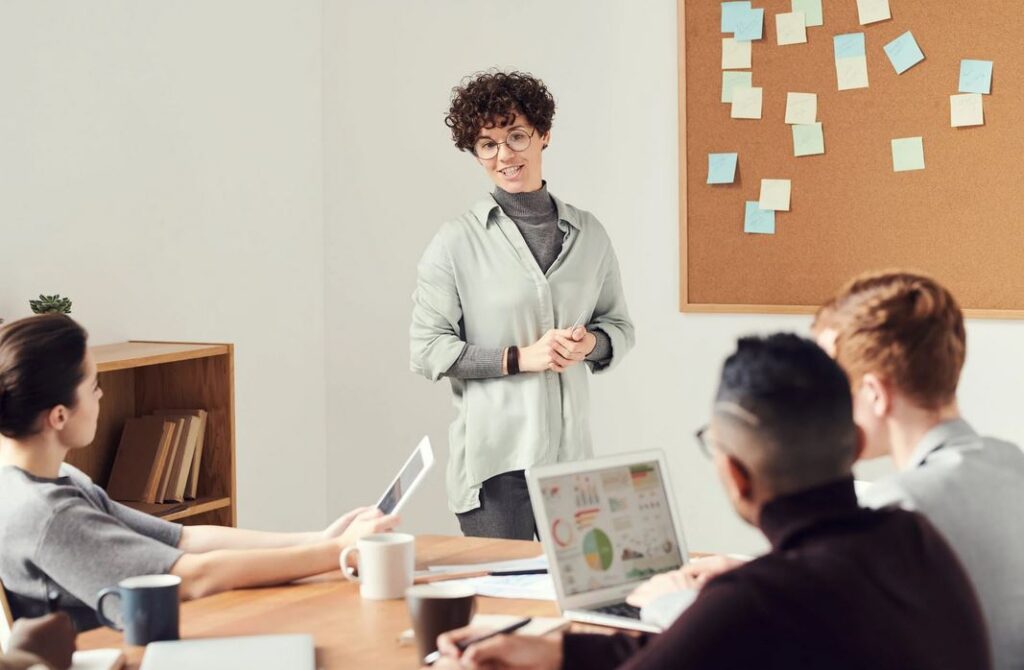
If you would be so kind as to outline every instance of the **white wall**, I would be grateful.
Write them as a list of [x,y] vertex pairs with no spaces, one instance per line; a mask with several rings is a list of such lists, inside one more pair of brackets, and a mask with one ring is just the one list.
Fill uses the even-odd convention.
[[[545,153],[545,175],[554,193],[596,214],[608,228],[619,255],[631,311],[638,328],[638,347],[613,374],[593,379],[593,413],[599,453],[660,446],[669,453],[690,546],[704,550],[753,551],[763,546],[761,539],[733,517],[710,469],[694,447],[691,432],[705,421],[721,362],[741,333],[807,328],[807,317],[681,315],[678,311],[678,230],[675,0],[524,0],[514,5],[466,0],[390,3],[355,0],[325,4],[326,239],[328,378],[328,446],[329,506],[333,511],[373,498],[420,434],[427,432],[443,450],[452,413],[447,384],[416,379],[407,369],[407,330],[417,257],[442,221],[464,210],[491,185],[472,158],[453,149],[443,123],[450,89],[466,74],[493,66],[527,70],[545,79],[559,102],[551,147]],[[1024,424],[1017,409],[1024,363],[1023,323],[971,323],[970,358],[964,380],[963,406],[980,426],[1024,443]],[[413,530],[452,531],[458,527],[446,512],[440,472],[406,516]],[[887,470],[883,462],[864,469],[869,474]]]
[[325,436],[323,349],[323,262],[321,2],[296,2],[112,0],[4,0],[0,10],[0,316],[11,319],[28,313],[27,299],[41,292],[66,294],[74,300],[74,314],[91,332],[93,344],[134,338],[236,342],[236,416],[240,523],[261,528],[305,528],[323,523]]

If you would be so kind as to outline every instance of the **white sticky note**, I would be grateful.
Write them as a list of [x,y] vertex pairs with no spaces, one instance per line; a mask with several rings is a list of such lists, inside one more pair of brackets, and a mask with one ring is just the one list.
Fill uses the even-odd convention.
[[777,41],[778,45],[787,45],[807,43],[805,16],[802,12],[793,12],[776,15],[776,25]]
[[925,163],[922,137],[910,137],[908,138],[900,138],[891,140],[893,167],[895,172],[925,170]]
[[752,86],[752,72],[728,71],[723,71],[721,103],[731,103],[733,90],[737,87],[748,88]]
[[857,57],[841,58],[835,60],[837,76],[838,90],[846,90],[864,88],[868,88],[869,84],[868,79],[867,60],[865,56],[855,56]]
[[759,204],[759,208],[763,210],[786,211],[790,211],[791,185],[791,180],[785,179],[761,179],[761,186]]
[[808,27],[823,26],[823,17],[822,4],[821,0],[791,0],[791,8],[792,12],[803,12],[805,15],[805,25]]
[[886,20],[891,19],[891,14],[888,0],[857,0],[857,4],[860,24],[863,25]]
[[731,118],[742,119],[762,119],[762,88],[758,87],[737,87],[733,89],[733,98],[731,112]]
[[747,69],[751,68],[751,63],[752,43],[748,41],[746,42],[738,42],[732,38],[722,38],[722,69]]
[[981,94],[971,93],[969,94],[950,95],[951,111],[951,127],[964,127],[984,125],[983,99]]
[[817,94],[789,92],[787,95],[787,103],[785,119],[785,123],[790,124],[812,124],[816,122]]
[[816,123],[804,125],[791,125],[792,130],[794,150],[794,156],[798,157],[820,155],[825,153],[823,131],[821,121]]

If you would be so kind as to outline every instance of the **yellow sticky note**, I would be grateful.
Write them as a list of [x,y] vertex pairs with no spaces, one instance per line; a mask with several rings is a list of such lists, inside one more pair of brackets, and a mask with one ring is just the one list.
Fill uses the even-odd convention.
[[791,180],[785,179],[762,179],[760,193],[759,208],[763,210],[786,211],[790,211],[791,187]]
[[787,45],[807,43],[806,25],[806,20],[804,12],[790,12],[776,15],[776,25],[777,41],[778,45]]
[[812,124],[816,122],[816,110],[817,98],[816,94],[789,92],[787,95],[787,103],[785,119],[785,123],[790,124],[802,124],[800,125]]
[[857,4],[860,24],[863,25],[886,20],[891,19],[891,14],[888,0],[857,0]]
[[762,119],[762,88],[758,87],[737,87],[733,89],[731,113],[731,118],[742,119]]
[[846,90],[864,88],[869,87],[868,78],[867,61],[865,56],[855,56],[857,57],[839,58],[835,61],[838,85],[838,90]]
[[751,64],[752,42],[748,41],[744,42],[738,42],[732,38],[722,38],[722,69],[751,69]]
[[970,94],[950,95],[951,111],[951,127],[964,127],[984,125],[983,99],[981,94]]

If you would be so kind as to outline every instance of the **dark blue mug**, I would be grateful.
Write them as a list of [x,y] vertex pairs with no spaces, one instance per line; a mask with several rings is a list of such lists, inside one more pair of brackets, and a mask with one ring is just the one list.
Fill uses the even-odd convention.
[[[179,639],[179,598],[180,576],[166,575],[146,575],[128,578],[119,582],[117,587],[103,589],[98,595],[97,614],[101,623],[111,628],[124,632],[126,642],[130,645],[145,645],[151,642]],[[115,596],[120,602],[119,608],[122,627],[106,616],[104,610],[104,600]]]

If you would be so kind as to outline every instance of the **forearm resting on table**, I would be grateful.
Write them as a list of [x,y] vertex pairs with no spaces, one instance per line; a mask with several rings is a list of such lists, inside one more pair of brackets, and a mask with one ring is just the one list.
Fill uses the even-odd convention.
[[315,542],[324,539],[319,532],[296,533],[288,533],[266,532],[208,525],[183,527],[178,547],[188,553],[201,553],[224,549],[266,549],[298,546]]
[[287,583],[310,576],[339,569],[340,546],[336,541],[300,546],[274,549],[226,550],[216,550],[198,554],[187,553],[178,558],[170,572],[182,579],[181,592],[182,598],[186,600],[198,598],[229,590]]

